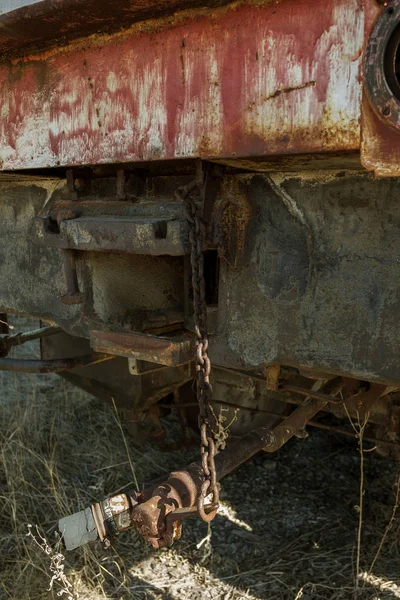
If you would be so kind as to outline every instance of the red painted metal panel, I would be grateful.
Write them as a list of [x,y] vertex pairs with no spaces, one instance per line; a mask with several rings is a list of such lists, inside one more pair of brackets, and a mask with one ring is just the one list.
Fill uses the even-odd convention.
[[360,66],[364,35],[364,13],[361,0],[327,0],[319,6],[312,0],[282,0],[278,3],[236,4],[208,11],[179,13],[172,18],[136,24],[129,31],[111,36],[95,36],[82,42],[0,66],[0,160],[2,169],[21,169],[54,166],[194,157],[214,158],[345,150],[358,149],[360,141],[359,123],[361,94]]

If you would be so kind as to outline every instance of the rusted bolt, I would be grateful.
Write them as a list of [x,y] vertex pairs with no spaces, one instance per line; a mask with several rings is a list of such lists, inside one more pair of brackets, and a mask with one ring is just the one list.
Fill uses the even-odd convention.
[[385,106],[382,110],[382,114],[385,116],[389,116],[391,112],[390,106]]
[[61,297],[60,299],[63,304],[72,305],[82,304],[85,300],[85,294],[80,292],[79,287],[74,253],[70,250],[62,250],[64,257],[64,270],[67,287],[67,294]]

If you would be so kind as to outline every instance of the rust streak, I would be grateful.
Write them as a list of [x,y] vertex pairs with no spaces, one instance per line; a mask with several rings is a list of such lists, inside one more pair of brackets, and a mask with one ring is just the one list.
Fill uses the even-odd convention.
[[264,102],[269,100],[280,96],[281,94],[286,93],[290,93],[294,91],[301,90],[310,87],[315,87],[316,83],[317,82],[313,80],[298,86],[288,87],[278,89],[274,91],[274,93],[264,98]]

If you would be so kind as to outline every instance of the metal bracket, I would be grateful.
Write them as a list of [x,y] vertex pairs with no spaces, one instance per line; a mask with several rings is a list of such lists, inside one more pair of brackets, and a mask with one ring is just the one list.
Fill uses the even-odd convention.
[[63,304],[70,305],[74,305],[83,304],[86,298],[85,294],[80,291],[77,274],[76,263],[74,252],[69,250],[62,250],[64,263],[64,271],[67,288],[67,293],[60,298],[60,300]]
[[202,161],[201,167],[203,171],[202,176],[203,184],[201,188],[201,195],[203,210],[202,212],[204,221],[209,224],[211,220],[213,208],[218,194],[220,190],[223,172],[223,168],[219,165]]
[[157,336],[136,332],[130,332],[128,333],[120,332],[91,331],[90,338],[91,347],[98,352],[104,352],[118,356],[123,356],[170,367],[178,366],[192,361],[194,353],[195,345],[194,339],[192,335],[177,335],[173,337],[168,337]]

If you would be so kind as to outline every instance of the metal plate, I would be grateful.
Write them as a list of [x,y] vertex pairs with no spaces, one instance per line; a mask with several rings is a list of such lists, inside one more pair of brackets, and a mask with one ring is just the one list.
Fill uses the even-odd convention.
[[117,332],[90,331],[90,343],[92,348],[97,350],[102,347],[106,353],[127,357],[172,367],[181,365],[191,361],[195,353],[195,345],[193,337],[182,337],[168,338],[136,332],[123,333]]
[[328,0],[317,10],[314,0],[283,0],[279,2],[235,3],[212,10],[191,10],[133,26],[130,30],[110,35],[99,35],[70,45],[2,64],[0,68],[0,168],[4,170],[41,168],[68,165],[145,161],[195,157],[230,160],[243,157],[358,150],[360,144],[361,60],[364,36],[364,10],[362,0]]

